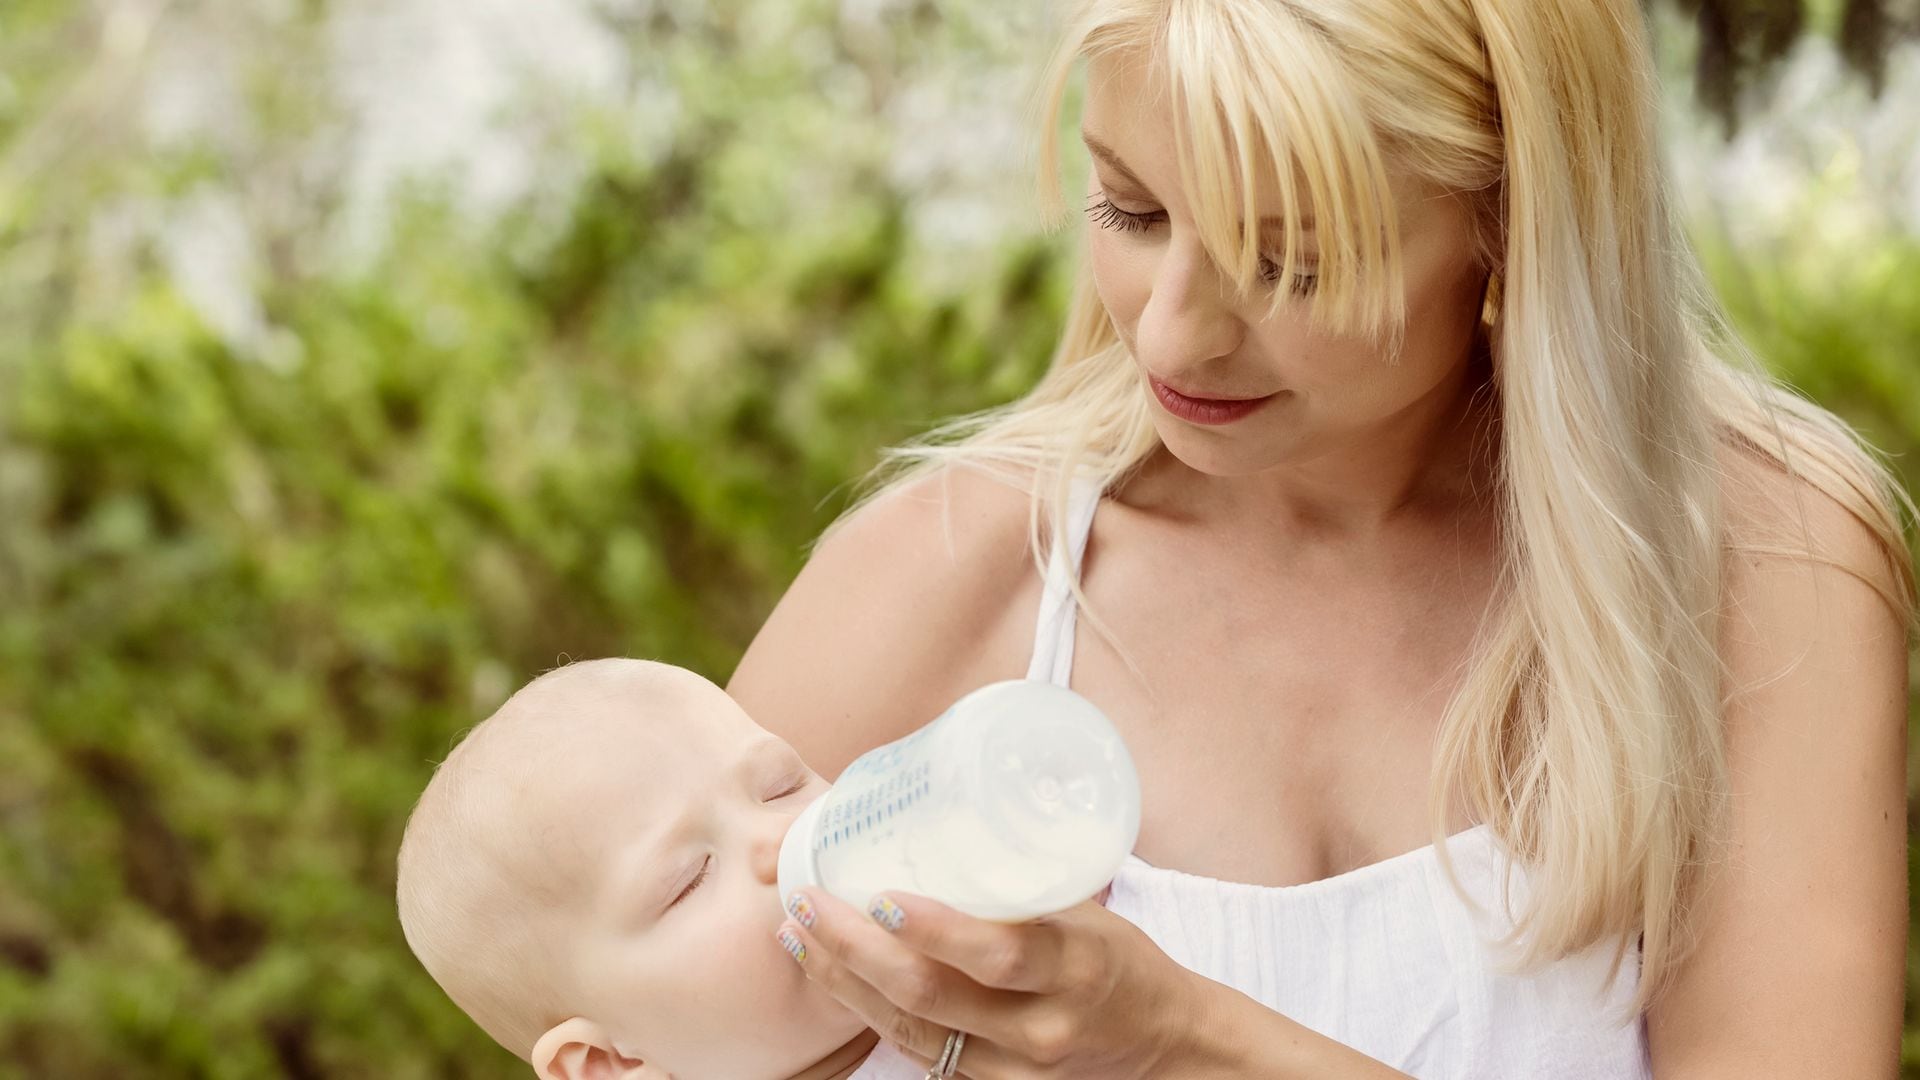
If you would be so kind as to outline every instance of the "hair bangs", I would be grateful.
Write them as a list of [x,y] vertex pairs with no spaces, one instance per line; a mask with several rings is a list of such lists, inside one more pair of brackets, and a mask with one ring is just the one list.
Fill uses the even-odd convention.
[[1174,94],[1174,137],[1179,167],[1204,250],[1231,275],[1240,297],[1253,295],[1262,255],[1261,198],[1264,183],[1277,191],[1282,232],[1275,287],[1266,317],[1276,317],[1293,298],[1296,282],[1309,269],[1317,284],[1307,310],[1313,322],[1336,333],[1391,339],[1396,353],[1404,314],[1395,203],[1379,146],[1340,60],[1316,26],[1284,5],[1180,1],[1170,4],[1161,60]]

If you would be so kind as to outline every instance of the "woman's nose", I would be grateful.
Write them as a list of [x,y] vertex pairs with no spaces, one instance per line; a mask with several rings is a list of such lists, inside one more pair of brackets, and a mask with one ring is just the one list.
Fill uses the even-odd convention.
[[1184,371],[1207,359],[1232,352],[1245,329],[1227,277],[1210,259],[1196,239],[1189,238],[1183,243],[1169,243],[1156,266],[1151,291],[1136,328],[1136,352],[1149,367],[1162,371]]

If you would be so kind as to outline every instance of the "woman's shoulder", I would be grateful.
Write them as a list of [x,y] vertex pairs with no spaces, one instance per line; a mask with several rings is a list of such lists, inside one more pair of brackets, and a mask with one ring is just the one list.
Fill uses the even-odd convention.
[[[1735,692],[1784,692],[1787,683],[1807,683],[1810,701],[1860,687],[1869,657],[1885,669],[1885,687],[1892,694],[1895,681],[1904,687],[1906,638],[1913,619],[1912,567],[1898,511],[1899,495],[1883,486],[1886,477],[1841,443],[1802,443],[1790,453],[1795,467],[1790,471],[1777,456],[1737,441],[1721,446],[1719,461],[1722,561],[1720,647],[1725,674]],[[1836,646],[1850,658],[1823,670],[1808,658]]]
[[793,745],[816,771],[831,778],[858,754],[919,727],[966,691],[991,680],[1021,676],[1028,661],[1041,584],[1028,547],[1029,493],[1013,478],[959,465],[950,465],[883,492],[841,521],[822,538],[741,659],[726,689],[757,722]]
[[1794,564],[1825,577],[1839,574],[1895,603],[1905,588],[1902,566],[1906,553],[1897,506],[1878,482],[1883,475],[1877,464],[1837,436],[1829,435],[1817,441],[1802,440],[1790,453],[1796,467],[1790,471],[1780,458],[1741,439],[1722,440],[1718,448],[1722,542],[1728,557],[1725,585],[1735,602],[1752,589],[1768,587],[1756,574]]

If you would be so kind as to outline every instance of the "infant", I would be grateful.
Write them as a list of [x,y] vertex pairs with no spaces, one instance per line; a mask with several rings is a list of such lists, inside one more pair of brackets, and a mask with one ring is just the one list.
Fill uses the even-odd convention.
[[481,1028],[548,1080],[608,1077],[654,1080],[864,1080],[924,1074],[816,984],[783,952],[773,933],[782,918],[776,883],[777,850],[791,821],[829,786],[784,741],[760,728],[723,690],[693,672],[652,661],[609,659],[574,663],[537,677],[470,732],[437,769],[407,823],[398,858],[397,904],[406,942],[433,978]]

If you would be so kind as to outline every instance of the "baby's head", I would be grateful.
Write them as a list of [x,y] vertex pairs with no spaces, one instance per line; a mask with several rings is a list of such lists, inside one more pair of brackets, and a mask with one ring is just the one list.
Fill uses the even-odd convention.
[[776,881],[777,850],[788,825],[827,786],[786,743],[757,726],[718,686],[687,670],[648,661],[613,659],[570,664],[534,679],[469,734],[438,767],[408,822],[399,852],[397,898],[405,939],[434,979],[487,1033],[548,1077],[611,1075],[689,1079],[792,1076],[862,1033],[865,1025],[807,979],[772,937],[781,917]]

